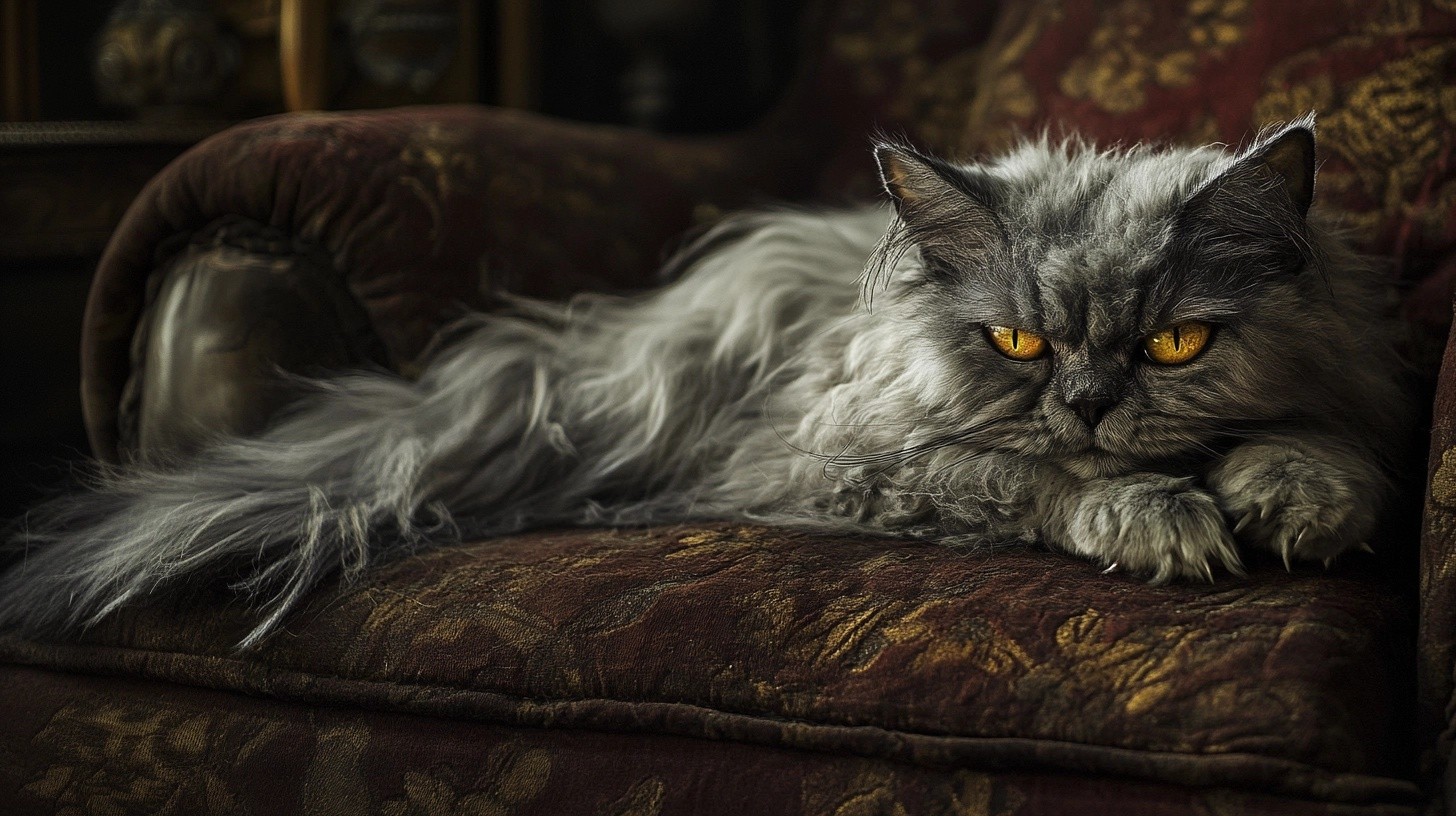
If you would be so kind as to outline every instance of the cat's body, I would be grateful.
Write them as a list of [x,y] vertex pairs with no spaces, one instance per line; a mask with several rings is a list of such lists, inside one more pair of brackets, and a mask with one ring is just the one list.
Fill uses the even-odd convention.
[[[1238,543],[1320,561],[1361,545],[1389,488],[1381,456],[1395,448],[1408,417],[1372,274],[1307,211],[1313,183],[1312,140],[1304,123],[1267,137],[1239,156],[1215,148],[1108,152],[1034,142],[993,163],[957,168],[898,147],[881,147],[880,163],[897,208],[750,215],[719,227],[683,260],[684,277],[655,294],[629,299],[587,296],[564,306],[522,302],[516,314],[484,316],[414,383],[372,374],[332,379],[262,438],[221,443],[179,467],[140,469],[41,510],[22,539],[32,552],[0,580],[0,624],[40,629],[89,621],[125,602],[213,571],[241,574],[237,587],[264,608],[256,640],[319,581],[448,535],[449,519],[467,520],[470,534],[494,534],[545,523],[636,523],[735,517],[982,543],[1037,540],[1155,580],[1212,577],[1212,565],[1239,572]],[[1169,342],[1194,357],[1158,364]]]

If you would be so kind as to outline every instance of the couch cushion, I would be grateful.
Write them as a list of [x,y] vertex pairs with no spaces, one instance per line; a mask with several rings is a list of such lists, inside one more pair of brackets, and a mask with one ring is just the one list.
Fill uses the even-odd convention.
[[143,816],[324,814],[402,816],[555,816],[574,813],[601,816],[905,816],[909,814],[963,814],[967,816],[1026,816],[1116,812],[1121,815],[1415,816],[1417,807],[1395,804],[1338,804],[1218,786],[1186,786],[1128,778],[925,766],[881,758],[806,751],[738,741],[579,729],[546,729],[273,700],[153,681],[63,674],[28,667],[0,666],[0,684],[14,692],[0,698],[0,806],[8,816],[133,813]]
[[919,766],[1088,774],[1252,791],[1329,802],[1410,804],[1415,787],[1394,779],[1410,767],[1406,667],[1411,664],[1409,611],[1366,561],[1354,560],[1330,574],[1259,569],[1251,580],[1155,588],[1058,555],[1030,550],[964,553],[926,544],[840,538],[730,525],[621,531],[547,531],[428,552],[387,566],[356,589],[324,592],[255,653],[230,650],[250,625],[248,615],[221,595],[129,611],[102,623],[77,645],[0,641],[0,652],[12,662],[62,671],[113,674],[265,696],[285,701],[529,727],[671,735],[888,759]]

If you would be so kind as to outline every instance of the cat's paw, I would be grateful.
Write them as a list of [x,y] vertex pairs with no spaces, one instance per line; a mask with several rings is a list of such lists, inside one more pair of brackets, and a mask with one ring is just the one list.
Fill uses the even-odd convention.
[[1087,485],[1073,507],[1067,524],[1068,544],[1072,550],[1121,571],[1148,577],[1156,585],[1180,578],[1213,581],[1213,563],[1219,563],[1231,573],[1244,574],[1235,543],[1214,496],[1195,486],[1192,479],[1152,474],[1139,474],[1130,476],[1098,480]]
[[1269,550],[1280,556],[1289,570],[1294,559],[1318,560],[1328,567],[1339,554],[1356,547],[1369,548],[1363,541],[1374,525],[1373,502],[1368,489],[1332,460],[1314,451],[1291,445],[1270,443],[1245,445],[1235,449],[1211,472],[1207,480],[1240,540]]

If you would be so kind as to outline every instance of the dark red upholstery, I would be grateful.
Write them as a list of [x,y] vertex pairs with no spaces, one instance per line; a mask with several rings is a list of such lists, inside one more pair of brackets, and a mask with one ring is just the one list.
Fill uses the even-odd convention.
[[357,297],[394,366],[407,374],[438,327],[468,307],[488,307],[496,289],[545,296],[650,285],[657,262],[689,228],[731,208],[775,199],[837,201],[875,193],[867,135],[877,127],[965,157],[998,148],[1019,132],[1069,125],[1093,139],[1241,140],[1264,123],[1318,109],[1322,165],[1317,205],[1342,213],[1358,242],[1401,281],[1416,373],[1433,381],[1440,366],[1422,540],[1397,516],[1368,557],[1353,557],[1329,573],[1258,563],[1250,580],[1156,589],[1041,550],[969,555],[927,546],[718,525],[638,531],[544,531],[425,554],[378,570],[363,587],[321,590],[307,610],[256,653],[232,653],[247,613],[208,591],[117,614],[77,643],[0,642],[0,802],[13,812],[748,813],[1418,813],[1434,800],[1449,749],[1456,609],[1451,572],[1456,553],[1456,355],[1446,344],[1456,266],[1455,9],[1449,0],[1336,1],[968,0],[835,0],[810,14],[808,63],[778,111],[748,133],[687,141],[468,106],[289,117],[250,122],[202,145],[157,178],[132,208],[101,265],[88,313],[84,384],[89,427],[99,455],[115,457],[133,337],[162,263],[182,246],[251,224],[288,252],[314,253]]

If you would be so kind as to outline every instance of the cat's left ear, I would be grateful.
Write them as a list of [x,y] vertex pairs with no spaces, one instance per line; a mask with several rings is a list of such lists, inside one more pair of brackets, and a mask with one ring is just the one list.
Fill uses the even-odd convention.
[[1313,199],[1315,179],[1315,140],[1312,117],[1306,117],[1259,140],[1228,168],[1205,184],[1188,200],[1185,210],[1237,204],[1239,199],[1257,198],[1266,206],[1284,205],[1292,208],[1299,218],[1305,217]]
[[1219,174],[1205,182],[1184,202],[1178,217],[1177,227],[1182,237],[1221,247],[1231,256],[1247,255],[1249,260],[1266,257],[1284,268],[1310,257],[1305,221],[1313,199],[1315,183],[1315,142],[1312,117],[1307,117],[1262,137]]

